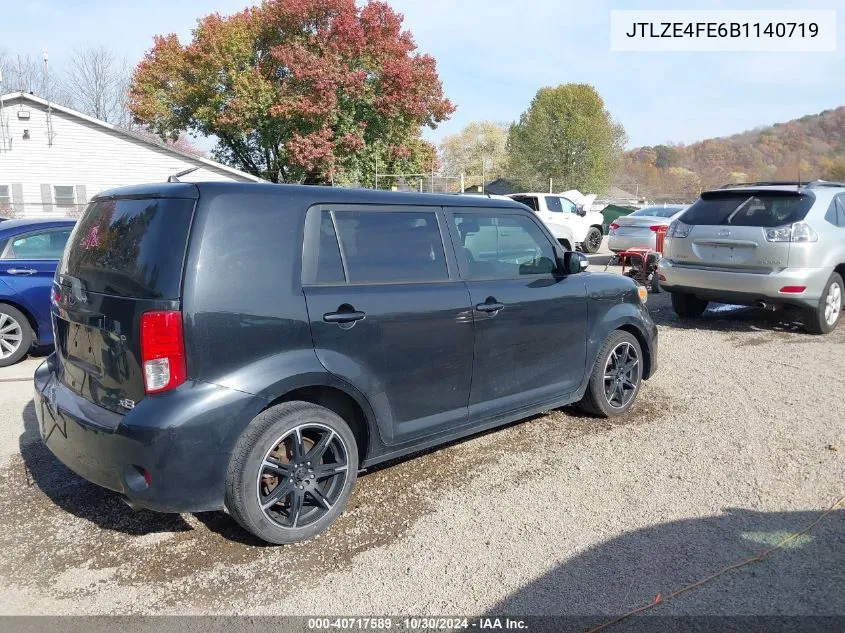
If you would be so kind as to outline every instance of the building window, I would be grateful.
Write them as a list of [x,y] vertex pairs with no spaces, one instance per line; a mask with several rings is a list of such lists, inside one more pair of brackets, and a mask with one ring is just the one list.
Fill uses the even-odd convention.
[[11,204],[11,193],[9,185],[0,185],[0,206],[7,205]]
[[61,207],[70,207],[75,206],[75,195],[73,186],[54,186],[54,198],[56,206]]

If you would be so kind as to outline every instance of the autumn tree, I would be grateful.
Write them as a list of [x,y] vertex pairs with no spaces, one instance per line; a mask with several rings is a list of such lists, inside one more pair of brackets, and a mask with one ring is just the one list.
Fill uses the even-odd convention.
[[538,91],[529,108],[510,129],[509,140],[510,171],[513,178],[525,188],[545,190],[553,179],[556,190],[577,189],[586,192],[597,192],[606,188],[623,149],[626,138],[623,127],[611,118],[600,95],[592,86],[585,84],[566,84],[553,88],[544,88]]
[[505,124],[488,121],[476,121],[469,124],[456,134],[444,137],[439,147],[443,170],[449,175],[466,174],[477,176],[483,173],[491,178],[504,175],[507,165],[507,150],[508,128]]
[[371,185],[377,159],[380,171],[418,171],[434,160],[434,148],[421,139],[421,126],[434,128],[455,110],[444,96],[433,57],[418,53],[410,32],[402,30],[402,18],[385,3],[373,0],[358,5],[354,0],[269,0],[228,17],[214,14],[199,20],[191,42],[183,46],[175,35],[159,36],[134,73],[129,104],[136,119],[167,138],[186,131],[216,136],[215,158],[274,182],[324,183],[339,176]]

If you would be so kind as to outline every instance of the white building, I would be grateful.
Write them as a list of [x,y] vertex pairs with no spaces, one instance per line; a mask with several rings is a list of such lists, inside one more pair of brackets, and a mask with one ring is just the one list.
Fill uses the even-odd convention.
[[185,181],[262,181],[257,177],[208,159],[199,157],[133,135],[114,126],[65,107],[52,104],[37,96],[18,92],[0,97],[0,208],[11,208],[16,216],[30,216],[50,214],[64,215],[72,211],[81,210],[91,197],[104,190],[119,186],[165,181],[169,176],[191,168],[199,169],[179,179]]

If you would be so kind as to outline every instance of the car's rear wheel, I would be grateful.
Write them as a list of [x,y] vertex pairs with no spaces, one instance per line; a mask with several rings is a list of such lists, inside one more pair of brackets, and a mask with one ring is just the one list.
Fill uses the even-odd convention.
[[276,544],[287,544],[307,539],[325,530],[342,512],[351,494],[357,476],[358,462],[357,446],[352,431],[342,418],[329,409],[305,402],[287,402],[270,408],[255,418],[240,439],[231,459],[226,486],[226,507],[234,518],[246,529],[264,541]]
[[585,238],[583,245],[584,251],[591,254],[597,253],[601,246],[603,236],[601,230],[596,227],[590,227]]
[[636,337],[628,331],[616,330],[610,335],[600,351],[591,374],[587,390],[583,398],[577,405],[582,410],[593,415],[605,418],[619,416],[628,411],[633,404],[640,389],[643,372],[642,349]]
[[0,304],[0,367],[10,366],[20,361],[28,352],[31,346],[33,338],[32,330],[26,316],[15,308],[7,304]]
[[673,309],[678,316],[682,318],[693,318],[701,316],[707,308],[709,302],[690,294],[673,292],[671,295],[672,305]]
[[843,297],[845,297],[845,285],[841,276],[837,273],[833,273],[829,279],[822,294],[819,304],[815,309],[811,309],[806,312],[804,320],[805,327],[810,333],[819,334],[826,334],[832,332],[837,326],[842,316],[843,304]]

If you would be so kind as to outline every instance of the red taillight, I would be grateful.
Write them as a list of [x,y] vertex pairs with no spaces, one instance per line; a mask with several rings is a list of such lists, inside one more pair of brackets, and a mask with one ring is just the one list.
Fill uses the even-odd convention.
[[652,225],[649,227],[652,232],[658,232],[662,230],[667,227],[664,225]]
[[152,483],[152,480],[151,473],[148,469],[144,468],[143,471],[143,476],[146,487],[150,487]]
[[60,300],[60,296],[58,292],[57,292],[55,288],[51,288],[51,300],[54,305],[58,305]]
[[618,229],[620,225],[619,224],[614,222],[610,225],[610,229],[614,230]]
[[794,294],[798,294],[802,293],[806,290],[806,286],[786,286],[780,289],[780,293]]
[[173,389],[186,381],[186,366],[181,311],[154,311],[143,314],[141,320],[141,357],[146,393],[158,393]]

